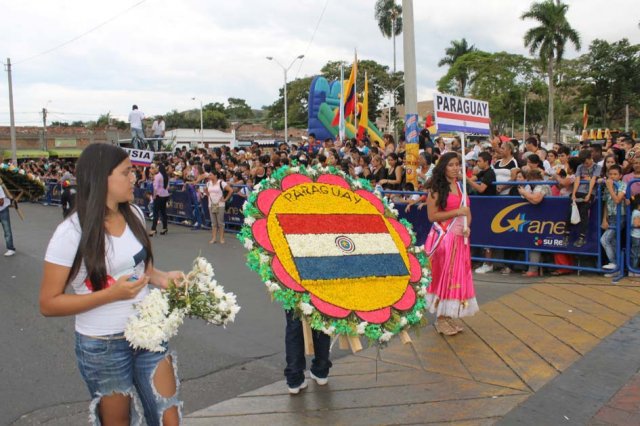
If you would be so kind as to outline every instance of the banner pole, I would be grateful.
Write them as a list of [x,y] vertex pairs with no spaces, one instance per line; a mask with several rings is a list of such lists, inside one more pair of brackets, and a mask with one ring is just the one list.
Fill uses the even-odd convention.
[[[466,164],[466,147],[465,132],[459,132],[461,140],[461,148],[462,156],[461,160],[462,168],[462,198],[463,196],[462,205],[467,207],[467,187]],[[465,232],[468,230],[468,224],[467,217],[466,214],[463,218],[463,228]],[[469,238],[465,237],[465,244],[468,244],[468,239]]]

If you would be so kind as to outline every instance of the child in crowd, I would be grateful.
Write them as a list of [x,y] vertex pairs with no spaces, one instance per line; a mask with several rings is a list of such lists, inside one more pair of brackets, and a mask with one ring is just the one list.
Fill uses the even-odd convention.
[[[626,192],[626,184],[621,180],[622,176],[622,170],[619,165],[615,164],[608,168],[608,175],[605,181],[605,190],[603,196],[606,206],[606,215],[603,215],[602,224],[602,228],[605,232],[601,235],[601,243],[609,259],[609,263],[603,266],[603,269],[611,271],[618,268],[616,257],[616,227],[618,215],[617,212],[618,205],[624,200]],[[626,209],[622,208],[619,223],[623,231]]]
[[[630,263],[631,269],[637,269],[639,264],[640,250],[640,196],[632,197],[631,204],[631,230],[630,234],[631,240]],[[629,277],[640,277],[640,273],[629,271]]]

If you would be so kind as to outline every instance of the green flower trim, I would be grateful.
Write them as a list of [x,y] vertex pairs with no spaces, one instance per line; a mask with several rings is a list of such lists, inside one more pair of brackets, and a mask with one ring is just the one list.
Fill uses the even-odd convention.
[[[343,319],[330,318],[313,307],[311,314],[303,314],[300,303],[310,305],[310,293],[299,293],[284,286],[277,281],[271,267],[271,261],[274,255],[269,253],[259,246],[253,237],[251,226],[256,220],[264,218],[256,203],[260,192],[267,189],[281,189],[281,181],[290,174],[301,174],[316,180],[320,175],[329,174],[340,176],[346,180],[353,191],[360,190],[374,191],[370,182],[364,179],[354,179],[332,166],[326,168],[297,166],[294,162],[293,166],[284,166],[273,172],[271,178],[262,181],[249,196],[243,207],[245,223],[236,238],[248,249],[247,258],[247,266],[257,273],[268,288],[273,300],[279,301],[285,311],[292,310],[296,317],[306,317],[312,329],[319,330],[334,336],[365,336],[371,344],[386,345],[391,335],[395,335],[405,330],[420,327],[426,324],[425,314],[427,306],[424,296],[431,281],[429,259],[423,251],[415,247],[416,236],[411,223],[404,219],[399,220],[407,229],[412,239],[407,251],[415,255],[421,267],[422,277],[418,283],[410,283],[416,293],[416,302],[410,310],[402,311],[392,308],[391,318],[381,324],[370,324],[363,321],[353,312]],[[384,217],[397,219],[397,212],[387,200],[374,192],[377,197],[381,199],[385,208]]]

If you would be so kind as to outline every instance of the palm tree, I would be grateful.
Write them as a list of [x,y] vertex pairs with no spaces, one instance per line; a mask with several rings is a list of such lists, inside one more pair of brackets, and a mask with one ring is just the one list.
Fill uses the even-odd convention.
[[532,19],[538,22],[539,26],[529,29],[524,35],[524,45],[529,48],[532,55],[538,54],[542,67],[546,69],[548,81],[548,120],[547,129],[549,137],[549,142],[553,142],[554,126],[554,95],[555,91],[554,72],[555,66],[559,64],[562,60],[567,42],[571,42],[580,51],[580,36],[570,25],[565,17],[569,6],[558,0],[546,0],[539,3],[533,3],[528,11],[522,14],[521,19]]
[[[441,67],[445,65],[453,66],[457,59],[466,54],[477,50],[474,45],[469,46],[465,38],[460,39],[462,40],[451,40],[451,47],[446,48],[445,51],[446,56],[439,61],[438,66]],[[463,70],[456,78],[458,87],[457,94],[459,96],[464,96],[469,76],[467,71]]]
[[393,38],[393,73],[396,73],[396,48],[395,37],[401,34],[403,29],[402,12],[402,7],[394,2],[396,0],[377,0],[375,6],[375,18],[378,22],[378,25],[383,36],[387,38]]

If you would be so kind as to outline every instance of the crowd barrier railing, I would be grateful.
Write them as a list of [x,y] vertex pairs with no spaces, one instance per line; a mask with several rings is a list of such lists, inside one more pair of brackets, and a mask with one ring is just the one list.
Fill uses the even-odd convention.
[[[199,188],[203,188],[207,185],[179,182],[169,182],[170,199],[167,205],[167,215],[170,223],[188,226],[196,226],[205,229],[211,229],[211,223],[207,198],[198,196],[197,192]],[[235,192],[225,207],[225,230],[229,232],[238,232],[244,221],[242,209],[245,199]],[[152,218],[149,206],[153,187],[151,183],[147,182],[134,188],[134,201],[143,211],[148,218]],[[247,185],[232,185],[233,188],[243,188]]]
[[[595,189],[595,198],[590,202],[587,231],[587,243],[580,248],[572,244],[566,245],[566,231],[570,229],[569,240],[575,242],[577,236],[574,227],[568,228],[571,203],[570,196],[545,196],[540,204],[532,204],[518,196],[492,196],[470,195],[472,212],[471,235],[471,247],[477,249],[507,250],[523,252],[524,259],[489,258],[484,256],[472,256],[473,261],[513,265],[521,265],[570,270],[617,274],[614,281],[621,278],[625,263],[622,255],[621,232],[621,205],[619,205],[615,224],[610,224],[610,228],[616,230],[616,270],[603,270],[603,255],[600,242],[602,235],[601,225],[602,219],[602,185],[598,184]],[[428,220],[426,209],[419,210],[413,205],[409,212],[405,212],[405,204],[395,202],[400,217],[412,223],[417,234],[417,244],[422,245],[431,226]],[[531,262],[530,257],[532,252],[585,256],[592,258],[593,265],[582,264],[583,258],[578,257],[578,264],[563,265],[549,262]],[[514,181],[512,182],[499,182],[500,185],[557,185],[555,181],[534,181],[528,182]],[[391,191],[385,190],[383,194],[392,195],[426,194],[418,192]]]
[[[633,247],[634,243],[634,239],[631,234],[633,227],[633,222],[632,218],[633,210],[633,206],[629,204],[624,207],[626,210],[626,215],[627,237],[625,247],[625,255],[624,257],[625,263],[629,272],[635,274],[640,274],[639,255],[640,257],[640,240],[638,240],[636,249],[639,253],[634,253]],[[640,179],[633,179],[628,182],[626,192],[626,200],[630,200],[632,197],[632,191],[634,184],[640,185]],[[638,192],[638,196],[640,197],[640,192]]]

